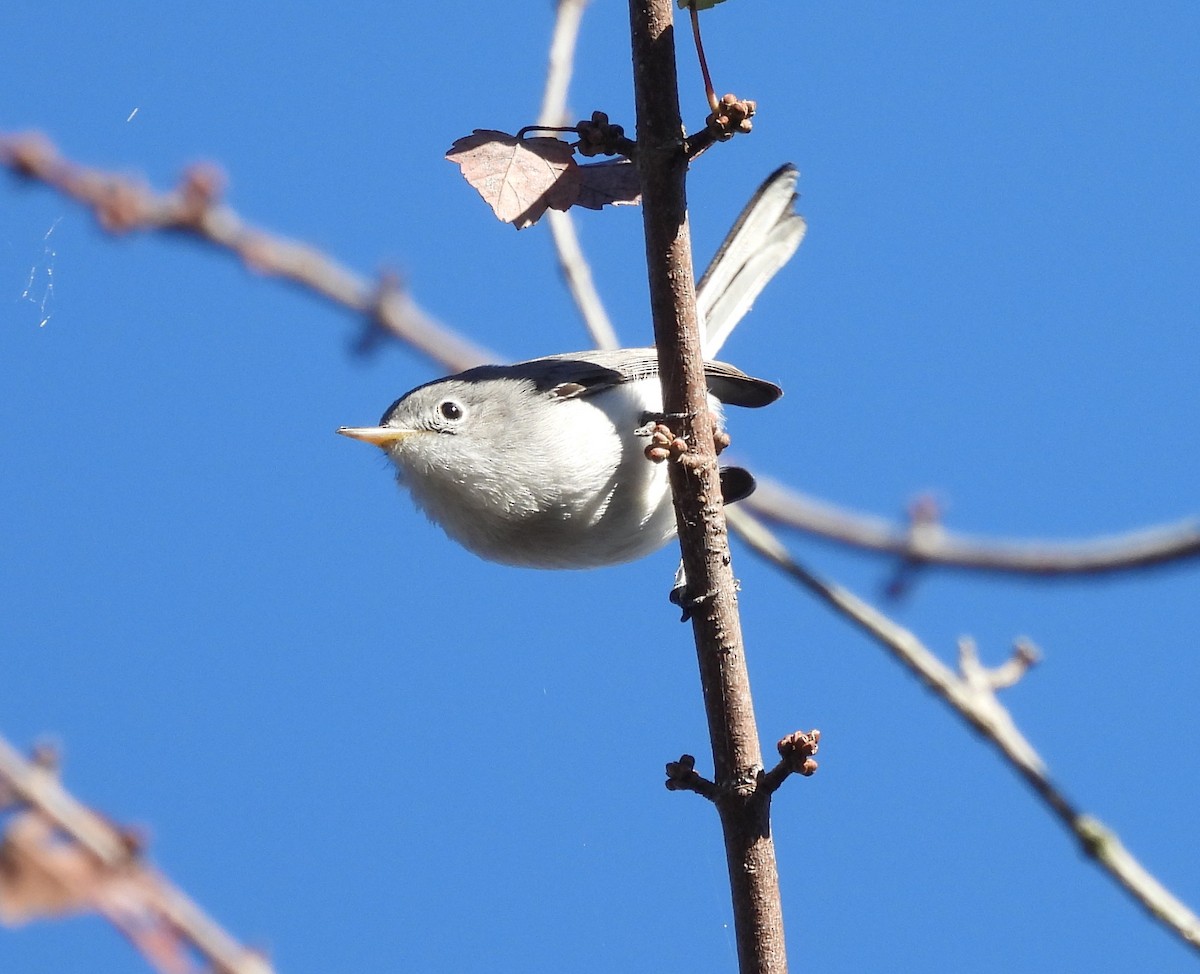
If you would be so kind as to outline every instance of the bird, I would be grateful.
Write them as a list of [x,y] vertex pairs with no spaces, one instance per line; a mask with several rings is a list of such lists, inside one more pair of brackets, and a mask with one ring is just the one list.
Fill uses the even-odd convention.
[[[483,365],[420,385],[393,402],[375,427],[340,427],[338,433],[382,448],[394,465],[398,480],[423,512],[464,548],[492,562],[544,569],[589,569],[635,560],[660,549],[674,537],[676,525],[666,467],[646,457],[663,410],[656,349],[649,347],[570,352],[506,365]],[[789,164],[772,173],[745,207],[697,287],[697,307],[704,325],[703,348],[710,407],[719,423],[724,405],[758,408],[774,402],[783,393],[779,386],[712,358],[765,285],[796,251],[807,227],[795,210],[797,170]],[[720,471],[725,503],[744,498],[753,490],[753,477],[739,467]]]

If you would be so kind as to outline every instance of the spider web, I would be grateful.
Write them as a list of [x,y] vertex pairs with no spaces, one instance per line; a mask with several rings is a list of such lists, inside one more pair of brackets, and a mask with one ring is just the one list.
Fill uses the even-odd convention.
[[20,300],[27,301],[36,307],[39,318],[39,328],[46,326],[52,317],[54,297],[54,266],[57,255],[52,236],[63,219],[60,215],[42,237],[41,252],[32,263],[25,286],[20,296]]

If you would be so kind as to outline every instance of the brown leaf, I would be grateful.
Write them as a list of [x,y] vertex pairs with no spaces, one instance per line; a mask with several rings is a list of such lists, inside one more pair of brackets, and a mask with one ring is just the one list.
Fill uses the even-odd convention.
[[581,184],[576,205],[597,210],[606,204],[617,205],[632,205],[640,203],[640,183],[636,167],[628,158],[584,165],[579,167]]
[[550,208],[565,210],[576,202],[582,180],[570,145],[558,139],[547,137],[521,139],[497,130],[478,130],[455,142],[445,157],[459,165],[464,177],[479,192],[501,221],[513,223],[519,229],[532,225]]

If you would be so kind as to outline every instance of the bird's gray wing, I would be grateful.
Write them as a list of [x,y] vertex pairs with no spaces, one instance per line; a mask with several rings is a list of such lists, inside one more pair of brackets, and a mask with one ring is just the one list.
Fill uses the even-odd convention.
[[[560,354],[504,367],[517,374],[532,379],[538,388],[562,398],[591,395],[617,384],[658,376],[657,352],[652,348],[597,350]],[[709,392],[723,403],[748,407],[760,407],[772,403],[782,395],[780,387],[768,381],[750,376],[733,366],[719,362],[705,362],[705,369]]]

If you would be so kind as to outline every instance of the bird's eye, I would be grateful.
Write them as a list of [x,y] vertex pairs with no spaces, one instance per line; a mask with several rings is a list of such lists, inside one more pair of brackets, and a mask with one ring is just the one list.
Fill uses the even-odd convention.
[[456,421],[462,418],[464,412],[462,406],[458,403],[452,400],[442,401],[439,407],[439,411],[444,418],[451,421]]

